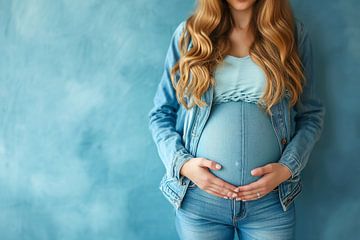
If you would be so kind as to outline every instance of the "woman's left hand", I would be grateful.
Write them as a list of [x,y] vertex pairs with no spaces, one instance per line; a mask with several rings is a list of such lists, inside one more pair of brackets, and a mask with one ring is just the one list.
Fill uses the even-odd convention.
[[291,173],[289,169],[285,166],[279,163],[270,163],[260,167],[256,168],[251,171],[252,176],[263,176],[256,181],[249,184],[237,187],[238,191],[239,190],[237,195],[236,200],[241,200],[245,201],[258,199],[257,192],[259,193],[261,197],[265,195],[275,189],[278,185],[291,177]]

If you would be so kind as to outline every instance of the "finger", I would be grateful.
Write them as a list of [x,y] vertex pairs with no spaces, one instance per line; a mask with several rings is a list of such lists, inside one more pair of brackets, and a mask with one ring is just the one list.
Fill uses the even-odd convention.
[[249,184],[237,187],[237,188],[239,191],[240,192],[247,191],[251,191],[257,188],[263,187],[264,181],[264,179],[263,181],[261,177],[260,179],[256,181]]
[[220,193],[215,189],[214,188],[209,186],[210,187],[208,187],[204,190],[209,193],[219,197],[222,198],[226,197],[227,199],[227,196]]
[[213,184],[219,187],[227,192],[236,193],[238,192],[238,190],[237,186],[235,186],[225,181],[220,178],[217,177],[212,174],[211,173],[210,182]]
[[233,191],[226,188],[224,188],[216,184],[212,183],[211,184],[209,187],[210,187],[216,191],[224,196],[227,196],[229,198],[235,198],[237,197],[237,193]]
[[213,170],[217,170],[221,169],[221,165],[214,161],[206,159],[207,158],[201,158],[200,162],[200,166],[206,167],[211,169]]
[[266,189],[264,188],[259,188],[249,191],[242,192],[238,193],[238,197],[242,199],[250,196],[256,195],[257,191],[258,192],[261,194],[262,192],[266,192]]
[[251,171],[251,173],[253,176],[257,176],[264,175],[266,173],[272,172],[273,170],[273,165],[274,164],[270,163],[258,168],[256,168]]
[[267,192],[263,192],[259,191],[260,195],[260,197],[257,197],[259,196],[255,193],[256,194],[250,194],[242,198],[243,201],[248,201],[255,200],[259,199],[267,194]]
[[207,181],[215,187],[217,191],[229,197],[236,197],[237,192],[238,194],[237,186],[231,184],[225,181],[220,178],[216,177],[213,173],[209,172],[208,171],[208,176],[207,176],[209,180]]

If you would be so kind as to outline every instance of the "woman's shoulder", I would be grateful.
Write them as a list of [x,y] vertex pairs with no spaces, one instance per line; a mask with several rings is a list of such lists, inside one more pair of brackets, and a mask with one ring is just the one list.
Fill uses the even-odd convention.
[[[183,20],[178,23],[177,24],[175,29],[173,33],[173,40],[177,45],[179,42],[179,40],[182,33],[185,32],[185,35],[189,34],[187,32],[186,26],[187,20],[186,18],[185,20]],[[190,48],[192,46],[191,35],[189,38],[188,48]]]
[[179,38],[182,32],[185,30],[186,26],[186,20],[181,20],[183,21],[178,22],[174,31],[173,34],[176,38]]

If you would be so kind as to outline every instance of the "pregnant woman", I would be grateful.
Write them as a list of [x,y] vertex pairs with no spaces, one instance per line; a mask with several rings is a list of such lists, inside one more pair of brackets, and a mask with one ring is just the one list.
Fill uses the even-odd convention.
[[[180,55],[174,49],[181,49],[180,60],[163,76],[171,77],[173,89],[179,102],[189,111],[195,104],[202,107],[201,96],[211,88],[214,90],[211,105],[211,110],[205,123],[194,121],[191,129],[204,125],[198,140],[190,146],[195,146],[195,156],[187,158],[178,168],[180,176],[190,179],[182,204],[175,212],[176,229],[181,239],[192,240],[233,240],[236,231],[240,239],[278,240],[295,239],[295,206],[293,202],[284,212],[279,200],[279,184],[293,177],[294,171],[288,165],[279,162],[282,152],[271,116],[271,107],[284,97],[288,97],[293,107],[303,91],[303,85],[306,74],[298,47],[297,36],[298,28],[301,24],[294,18],[288,0],[198,0],[197,8],[193,15],[183,24],[179,26],[177,30],[184,28],[188,34],[181,34],[180,40],[170,47],[170,57]],[[155,108],[150,112],[152,130],[160,151],[164,153],[166,148],[180,154],[183,148],[179,146],[179,135],[173,132],[165,137],[164,133],[175,127],[164,124],[166,120],[172,122],[172,103],[162,100],[174,98],[173,91],[165,92],[171,82],[167,82],[158,88],[159,93],[154,101],[162,101],[162,110]],[[176,165],[176,158],[162,154],[163,159],[171,158],[171,167]],[[178,123],[188,126],[193,120],[190,116],[185,123],[178,119]],[[168,190],[167,196],[177,196],[173,190]],[[179,82],[174,82],[175,74],[179,71]],[[192,48],[185,44],[190,37],[192,41]],[[191,136],[198,136],[192,129]],[[321,128],[314,132],[320,135]],[[188,131],[183,134],[187,136]]]

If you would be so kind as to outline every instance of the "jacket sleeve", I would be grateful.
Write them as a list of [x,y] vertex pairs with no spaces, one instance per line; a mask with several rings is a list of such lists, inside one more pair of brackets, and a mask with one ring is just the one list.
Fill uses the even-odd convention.
[[297,26],[298,46],[300,57],[304,67],[304,72],[306,80],[303,91],[298,102],[294,107],[295,112],[297,113],[295,117],[295,134],[286,146],[279,162],[289,168],[292,175],[290,181],[299,176],[301,171],[303,170],[307,163],[310,155],[317,141],[319,140],[323,130],[325,112],[325,108],[316,91],[316,81],[313,69],[313,57],[311,40],[307,30],[304,25],[300,20],[297,20]]
[[[170,71],[180,57],[178,42],[181,32],[185,25],[185,21],[182,21],[177,27],[172,36],[165,60],[163,73],[155,94],[153,101],[153,106],[148,114],[149,122],[149,129],[152,135],[152,137],[156,145],[158,153],[166,169],[167,175],[172,178],[176,178],[180,182],[180,167],[189,159],[194,157],[185,149],[181,134],[176,129],[176,124],[177,112],[179,108],[179,103],[177,100],[175,90],[172,85],[170,75]],[[178,78],[178,73],[176,75]]]

